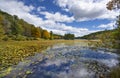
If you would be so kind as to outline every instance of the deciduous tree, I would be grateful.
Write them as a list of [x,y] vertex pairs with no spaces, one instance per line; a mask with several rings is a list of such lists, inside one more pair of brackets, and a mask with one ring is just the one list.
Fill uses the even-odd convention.
[[46,30],[43,30],[42,33],[42,38],[47,39],[51,38],[50,37],[50,33]]

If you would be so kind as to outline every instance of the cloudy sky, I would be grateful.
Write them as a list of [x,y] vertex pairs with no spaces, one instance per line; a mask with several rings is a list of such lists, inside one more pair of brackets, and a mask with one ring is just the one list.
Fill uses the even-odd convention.
[[113,29],[115,23],[116,17],[119,13],[118,10],[110,11],[106,9],[106,4],[107,4],[109,0],[0,0],[0,9],[12,15],[16,15],[20,18],[24,19],[26,21],[31,24],[34,24],[35,26],[39,26],[43,28],[43,29],[47,29],[48,31],[52,31],[55,33],[59,34],[72,33],[76,35],[74,36],[81,36],[94,32],[107,29]]

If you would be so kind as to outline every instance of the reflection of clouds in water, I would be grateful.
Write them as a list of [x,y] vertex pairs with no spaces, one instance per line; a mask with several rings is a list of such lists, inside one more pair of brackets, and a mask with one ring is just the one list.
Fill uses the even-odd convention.
[[[69,67],[65,67],[65,69],[71,70],[68,72],[62,71],[58,71],[60,72],[56,74],[54,73],[53,72],[53,76],[56,75],[57,77],[58,78],[62,78],[60,77],[65,78],[93,78],[93,77],[95,73],[89,70],[88,72],[88,70],[81,62],[79,66],[79,63],[78,65],[72,64],[72,68],[71,65],[69,69]],[[52,58],[54,59],[48,60],[47,59],[46,64],[44,64],[45,66],[54,65],[59,66],[63,63],[68,63],[69,60],[71,60],[73,63],[73,59],[65,59],[65,58],[58,59]],[[75,66],[74,67],[74,65],[75,65]]]
[[63,59],[55,59],[51,60],[52,61],[47,60],[45,66],[47,66],[55,64],[57,66],[61,65],[61,63],[67,63],[67,60]]
[[118,54],[113,53],[109,52],[105,52],[104,50],[102,51],[103,50],[98,50],[99,53],[107,54],[111,55],[111,56],[116,58],[119,57]]
[[93,74],[95,73],[91,72],[87,72],[89,71],[85,68],[81,67],[82,68],[79,68],[76,70],[71,71],[70,73],[62,72],[58,75],[58,78],[62,78],[60,77],[65,78],[93,78]]
[[84,68],[80,69],[78,69],[80,70],[76,72],[75,76],[82,78],[90,77],[93,73],[92,72],[88,72],[88,70]]
[[102,59],[104,60],[97,60],[103,63],[109,67],[111,67],[115,66],[120,62],[118,60],[114,59],[104,59],[106,60]]
[[93,59],[99,62],[104,64],[109,67],[113,67],[117,65],[119,62],[117,58],[119,58],[119,56],[117,54],[108,52],[100,51],[98,51],[98,55],[96,54],[97,57],[99,54],[102,54],[101,58],[98,59],[94,58]]
[[[48,68],[52,66],[54,66],[52,70],[47,72],[53,73],[51,74],[56,76],[58,76],[55,78],[62,78],[60,77],[65,78],[95,78],[92,76],[95,76],[96,69],[93,68],[96,67],[97,67],[98,64],[99,70],[103,70],[102,69],[104,66],[105,65],[109,67],[117,66],[116,65],[120,62],[117,59],[118,55],[113,53],[107,52],[106,52],[103,50],[98,50],[97,52],[87,47],[83,47],[78,45],[70,46],[67,45],[67,46],[63,44],[59,45],[58,45],[54,46],[46,51],[48,54],[49,55],[53,54],[52,55],[54,56],[47,60],[46,59],[46,63],[42,66],[48,67]],[[88,67],[82,66],[80,65],[85,65],[84,63],[90,64],[88,63],[93,64],[91,69],[86,68]],[[71,61],[75,63],[76,65],[75,69],[73,66],[73,69],[71,64],[70,66],[68,61]],[[99,64],[94,63],[95,60],[96,61],[98,62],[102,64],[101,65]],[[68,72],[66,72],[66,70],[71,70]],[[55,73],[55,72],[59,72],[60,73]],[[67,65],[67,66],[65,65],[66,63]],[[57,70],[62,70],[60,71]],[[54,72],[51,71],[56,71]],[[92,63],[90,62],[94,62]],[[95,64],[96,66],[94,66]],[[79,64],[80,63],[82,64]]]
[[90,49],[86,51],[84,50],[82,53],[82,57],[87,60],[95,60],[99,62],[100,63],[102,63],[109,67],[111,67],[116,66],[119,62],[120,61],[116,58],[120,58],[118,57],[120,56],[114,53],[102,51],[97,51],[99,52],[91,51]]

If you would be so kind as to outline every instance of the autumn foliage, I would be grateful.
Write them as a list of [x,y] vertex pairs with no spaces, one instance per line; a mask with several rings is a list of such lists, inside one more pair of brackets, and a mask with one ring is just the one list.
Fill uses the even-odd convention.
[[42,38],[47,39],[51,38],[50,37],[50,33],[46,30],[43,30],[42,33]]

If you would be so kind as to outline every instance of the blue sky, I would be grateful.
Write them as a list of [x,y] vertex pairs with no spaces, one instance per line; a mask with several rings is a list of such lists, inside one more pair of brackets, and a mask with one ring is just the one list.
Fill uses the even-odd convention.
[[107,29],[111,29],[115,28],[113,26],[115,23],[116,17],[119,13],[119,11],[110,11],[106,9],[106,4],[107,4],[109,0],[0,0],[0,9],[12,15],[16,15],[20,18],[24,19],[26,21],[31,24],[34,24],[35,26],[39,26],[44,29],[47,29],[48,31],[52,31],[57,34],[61,34],[63,35],[66,33],[72,33],[76,35],[74,36],[82,36],[90,33],[99,31]]

